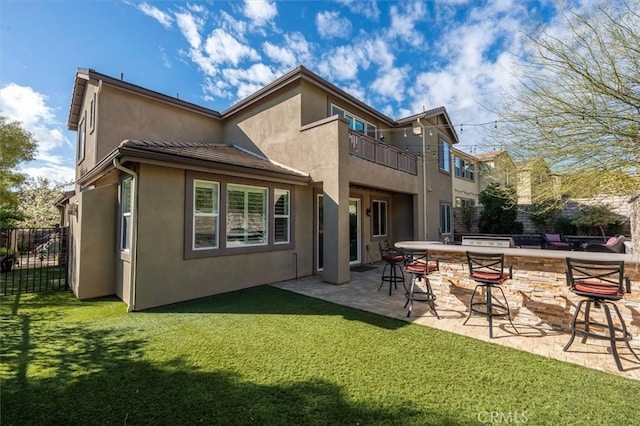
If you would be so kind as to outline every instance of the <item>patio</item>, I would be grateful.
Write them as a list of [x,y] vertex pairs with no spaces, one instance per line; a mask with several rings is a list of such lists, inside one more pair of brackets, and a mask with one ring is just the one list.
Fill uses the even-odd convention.
[[[438,272],[434,272],[433,290],[436,295],[436,307],[441,318],[437,319],[425,303],[415,302],[411,317],[407,319],[407,309],[403,308],[406,300],[404,290],[400,284],[389,297],[387,283],[379,292],[380,279],[384,263],[377,263],[363,272],[357,272],[352,269],[350,282],[341,286],[324,283],[320,275],[274,284],[275,287],[346,306],[438,329],[505,346],[625,377],[640,380],[640,361],[636,360],[623,343],[616,345],[625,371],[618,371],[610,351],[608,340],[589,339],[584,345],[578,338],[568,352],[561,351],[569,338],[569,333],[542,322],[533,323],[524,315],[521,319],[517,313],[513,314],[513,321],[520,334],[516,335],[505,319],[494,320],[494,339],[489,339],[486,318],[473,316],[466,325],[462,325],[468,313],[468,300],[471,291],[466,287],[451,285],[442,285],[443,281],[437,279]],[[640,338],[636,334],[630,343],[636,353],[640,355]]]

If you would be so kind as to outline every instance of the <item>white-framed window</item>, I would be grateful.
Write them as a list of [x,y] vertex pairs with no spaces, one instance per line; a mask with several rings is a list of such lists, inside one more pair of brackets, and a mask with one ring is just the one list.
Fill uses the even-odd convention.
[[387,202],[379,200],[372,200],[372,222],[373,228],[372,233],[373,237],[380,237],[387,236]]
[[214,249],[219,247],[219,183],[214,181],[194,180],[193,191],[193,223],[192,250]]
[[451,205],[447,203],[441,203],[440,208],[440,230],[441,234],[452,234],[451,224],[452,212]]
[[460,157],[454,156],[454,162],[455,176],[461,178],[469,180],[474,182],[475,174],[475,166],[473,162],[464,159]]
[[268,188],[243,185],[227,184],[226,221],[226,232],[227,230],[226,243],[226,247],[236,247],[260,245],[266,245],[268,233],[267,225],[268,213],[267,203],[268,197]]
[[78,162],[82,161],[85,157],[86,141],[86,112],[79,124],[78,131],[78,146],[77,150],[78,158]]
[[449,143],[439,138],[439,164],[440,170],[449,173],[451,172],[451,162],[450,147]]
[[290,242],[290,226],[291,222],[290,199],[290,191],[282,189],[274,189],[274,244],[284,244]]
[[120,182],[120,242],[119,246],[121,251],[128,252],[131,247],[132,223],[132,178],[126,178]]
[[337,115],[341,117],[346,119],[349,123],[349,128],[355,131],[365,134],[370,137],[376,139],[378,138],[377,126],[359,118],[353,114],[331,103],[331,115]]

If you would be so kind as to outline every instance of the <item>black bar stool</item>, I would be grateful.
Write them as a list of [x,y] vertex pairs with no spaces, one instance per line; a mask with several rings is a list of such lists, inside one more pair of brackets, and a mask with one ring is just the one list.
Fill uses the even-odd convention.
[[[439,270],[439,261],[433,262],[428,262],[428,251],[421,255],[410,254],[405,255],[405,270],[412,275],[410,285],[407,295],[407,301],[404,307],[409,307],[407,317],[410,317],[414,301],[422,302],[426,302],[433,311],[436,317],[440,319],[435,306],[435,301],[436,297],[432,289],[428,275],[433,272]],[[424,280],[424,288],[420,288],[415,284],[418,279]]]
[[[467,252],[467,260],[470,276],[477,284],[472,294],[469,309],[469,314],[463,325],[467,323],[473,313],[487,316],[489,321],[489,336],[493,339],[493,317],[506,316],[514,330],[519,334],[511,320],[509,306],[505,294],[500,285],[506,280],[512,278],[512,268],[510,265],[507,272],[504,271],[504,254],[494,254]],[[486,299],[479,302],[474,302],[476,292],[479,287],[485,288],[486,292]],[[494,287],[500,290],[505,303],[494,299],[492,291]]]
[[[624,261],[588,261],[566,258],[567,270],[567,283],[574,294],[585,298],[578,303],[571,324],[571,337],[562,351],[567,351],[575,339],[576,334],[584,335],[581,343],[585,343],[588,337],[609,340],[612,353],[618,369],[623,371],[616,346],[616,341],[624,341],[633,355],[640,360],[629,344],[631,336],[627,331],[625,323],[618,308],[614,302],[621,299],[624,292],[631,293],[629,277],[624,275]],[[606,324],[591,321],[590,312],[592,305],[596,308],[603,308],[606,320]],[[609,306],[613,307],[620,322],[619,328],[614,326]],[[578,317],[585,302],[586,306],[583,320],[578,321]],[[604,327],[603,333],[592,330],[591,326]]]
[[[404,254],[401,250],[396,250],[391,248],[389,242],[385,240],[379,242],[380,251],[382,260],[386,262],[382,274],[381,283],[378,289],[379,292],[385,282],[389,282],[389,295],[392,295],[392,286],[397,289],[397,283],[401,281],[404,287],[405,279],[403,271],[404,259],[405,259]],[[387,268],[389,268],[389,272],[387,274]]]

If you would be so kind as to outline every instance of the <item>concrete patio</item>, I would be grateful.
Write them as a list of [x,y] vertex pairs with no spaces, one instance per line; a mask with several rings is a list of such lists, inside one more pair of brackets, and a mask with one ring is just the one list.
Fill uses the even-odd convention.
[[[555,359],[576,364],[640,381],[640,361],[634,357],[623,342],[618,342],[617,347],[624,371],[618,371],[607,340],[588,339],[584,344],[578,336],[568,352],[561,351],[571,335],[563,331],[542,322],[534,324],[529,321],[520,321],[517,315],[512,315],[513,322],[520,334],[515,333],[506,318],[494,318],[494,338],[489,340],[487,319],[482,316],[473,315],[466,325],[462,325],[468,314],[468,289],[460,288],[460,294],[466,297],[450,297],[451,289],[445,289],[434,280],[433,290],[437,298],[435,303],[440,319],[437,319],[426,303],[415,302],[411,316],[407,318],[407,309],[403,308],[406,301],[405,291],[401,284],[389,294],[389,286],[387,282],[378,292],[383,263],[378,263],[362,273],[352,270],[350,283],[342,285],[324,284],[320,275],[274,284],[276,287],[338,304],[461,335]],[[634,336],[631,345],[636,353],[640,356],[640,336]]]

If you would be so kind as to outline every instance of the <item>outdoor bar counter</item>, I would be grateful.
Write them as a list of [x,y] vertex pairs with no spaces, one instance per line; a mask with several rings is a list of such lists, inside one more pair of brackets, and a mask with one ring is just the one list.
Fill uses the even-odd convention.
[[[466,251],[485,253],[505,253],[505,266],[513,265],[513,279],[507,280],[502,286],[512,312],[512,318],[516,324],[531,327],[542,332],[546,329],[569,331],[572,317],[580,298],[569,291],[565,274],[567,257],[588,260],[625,260],[625,274],[631,278],[631,293],[625,293],[624,298],[616,303],[622,314],[629,332],[633,337],[632,346],[640,347],[640,255],[574,251],[450,245],[432,241],[401,241],[394,244],[398,248],[414,252],[427,251],[430,260],[440,260],[440,270],[430,275],[429,279],[437,297],[436,306],[468,305],[472,293],[476,283],[470,279],[466,259]],[[592,315],[600,315],[600,310]]]

